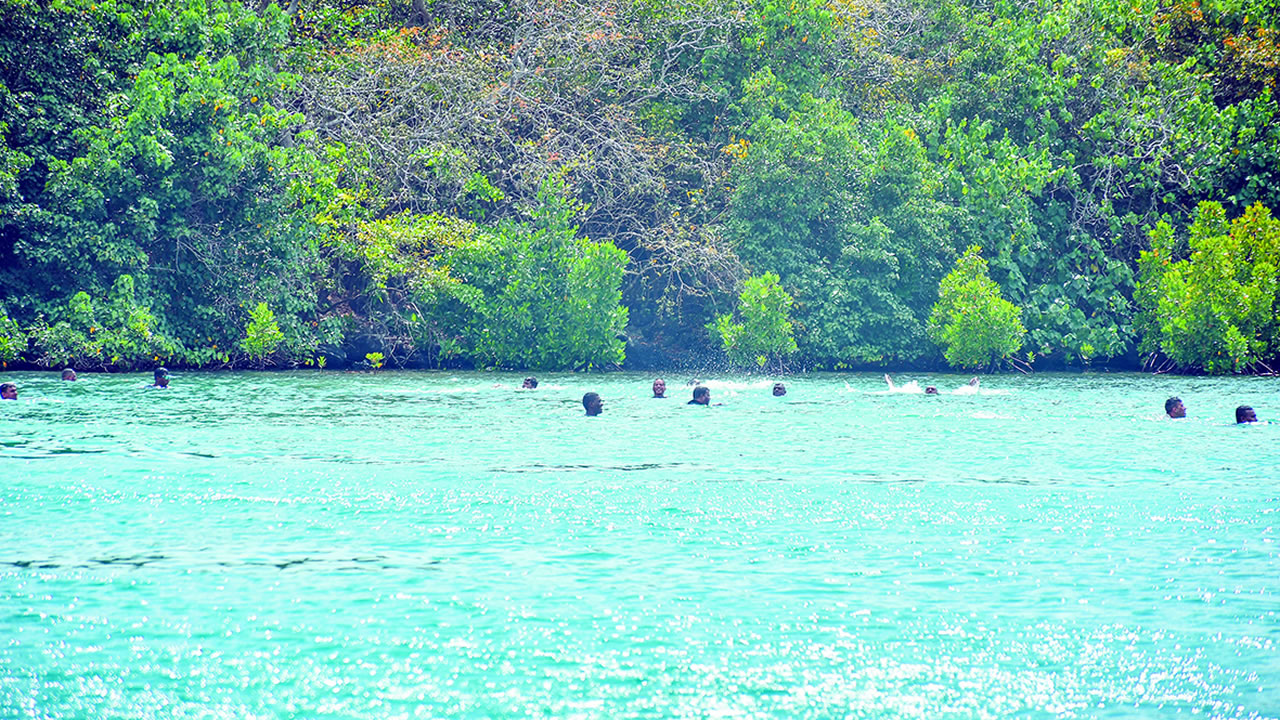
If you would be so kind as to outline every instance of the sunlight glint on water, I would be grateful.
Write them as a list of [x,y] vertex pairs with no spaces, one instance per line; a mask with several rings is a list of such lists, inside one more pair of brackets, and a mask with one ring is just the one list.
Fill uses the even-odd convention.
[[[14,373],[23,397],[0,409],[0,717],[262,718],[517,717],[1280,717],[1276,532],[1280,426],[1233,427],[1233,407],[1249,402],[1263,419],[1280,417],[1276,381],[1123,375],[986,377],[977,396],[885,394],[883,380],[871,374],[787,377],[788,396],[770,397],[771,379],[708,379],[717,408],[687,407],[685,377],[668,376],[670,400],[648,399],[649,375],[545,375],[537,392],[517,391],[511,374],[391,372],[376,374],[175,374],[171,391],[141,391],[142,377],[85,375],[79,384],[58,383],[52,374]],[[1186,399],[1191,417],[1181,422],[1154,421],[1171,393]],[[586,389],[602,393],[606,415],[584,419],[579,401]],[[902,376],[952,390],[968,377]]]

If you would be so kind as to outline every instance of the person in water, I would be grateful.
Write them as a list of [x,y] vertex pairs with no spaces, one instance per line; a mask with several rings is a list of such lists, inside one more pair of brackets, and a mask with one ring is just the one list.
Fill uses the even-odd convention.
[[664,379],[660,378],[657,378],[653,381],[652,386],[653,398],[665,398],[666,385]]
[[18,400],[18,390],[16,384],[11,382],[0,384],[0,400]]
[[148,387],[160,389],[168,388],[169,384],[169,373],[167,369],[163,367],[158,367],[154,372],[154,383]]
[[1236,424],[1250,424],[1258,422],[1256,414],[1252,407],[1245,405],[1238,406],[1235,412]]
[[686,404],[709,405],[710,403],[710,391],[708,387],[698,385],[692,390],[692,399]]
[[77,381],[77,375],[76,371],[72,368],[66,368],[61,371],[61,381]]
[[777,397],[785,396],[787,391],[785,385],[781,382],[775,382],[772,388],[772,396]]
[[525,378],[522,384],[522,389],[536,389],[538,386],[538,381],[535,377],[531,376]]
[[1186,409],[1182,400],[1178,397],[1174,396],[1167,399],[1165,403],[1165,412],[1168,419],[1180,419],[1186,417]]
[[583,395],[582,402],[586,416],[597,416],[601,414],[603,409],[603,400],[599,394],[595,392],[588,392]]
[[[883,376],[890,392],[895,392],[899,391],[908,392],[914,392],[918,391],[918,385],[914,380],[905,385],[900,387],[895,385],[891,376],[887,374]],[[954,392],[958,394],[969,394],[977,392],[980,382],[979,378],[975,376],[965,385],[960,387]],[[930,385],[924,388],[924,394],[929,395],[940,395],[936,386]]]

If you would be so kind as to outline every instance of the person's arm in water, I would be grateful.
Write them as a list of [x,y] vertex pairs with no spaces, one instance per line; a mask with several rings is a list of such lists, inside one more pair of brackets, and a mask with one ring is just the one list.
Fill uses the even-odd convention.
[[893,392],[892,391],[896,390],[895,386],[890,375],[884,373],[884,379],[888,386],[889,391]]

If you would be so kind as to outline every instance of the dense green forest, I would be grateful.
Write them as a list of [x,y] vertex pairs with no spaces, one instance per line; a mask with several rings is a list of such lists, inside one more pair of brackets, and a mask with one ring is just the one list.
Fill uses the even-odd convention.
[[1208,372],[1270,372],[1280,353],[1280,182],[1280,0],[987,2],[968,0],[381,0],[329,0],[281,5],[229,0],[2,0],[0,45],[0,359],[11,365],[120,369],[148,367],[439,366],[570,369],[726,364],[807,369],[944,366],[1056,369],[1094,365]]

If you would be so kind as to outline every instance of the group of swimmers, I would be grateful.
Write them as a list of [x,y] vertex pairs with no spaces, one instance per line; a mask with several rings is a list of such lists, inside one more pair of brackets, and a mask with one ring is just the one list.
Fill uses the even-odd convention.
[[[1167,399],[1165,403],[1165,415],[1163,419],[1183,419],[1187,416],[1186,407],[1181,398],[1175,396]],[[1235,411],[1235,421],[1237,425],[1244,424],[1258,424],[1264,422],[1258,420],[1256,413],[1252,407],[1247,405],[1239,405]],[[1273,421],[1265,421],[1269,423]]]
[[[586,416],[597,416],[602,414],[604,402],[600,395],[595,392],[586,392],[582,398],[582,403]],[[693,386],[691,399],[685,404],[707,406],[711,405],[711,398],[710,389],[695,380],[688,384]],[[667,399],[665,379],[657,378],[652,383],[652,398]],[[777,382],[772,385],[772,396],[777,397],[786,396],[786,390],[785,383]],[[537,379],[530,377],[525,379],[522,387],[526,389],[532,389],[537,387]]]
[[[604,402],[597,392],[588,392],[581,398],[586,416],[602,415]],[[1186,407],[1181,398],[1175,396],[1166,399],[1164,419],[1181,419],[1186,417]],[[707,406],[711,404],[710,389],[695,380],[689,383],[692,387],[692,398],[686,404]],[[1253,408],[1247,405],[1241,405],[1236,408],[1235,417],[1236,424],[1251,424],[1260,423]],[[169,386],[169,373],[166,368],[160,367],[154,370],[154,382],[146,388],[164,389]],[[902,386],[895,385],[891,376],[885,373],[884,378],[891,392],[920,392],[918,384],[914,381]],[[0,400],[18,400],[18,388],[14,382],[0,383]],[[664,379],[656,378],[652,384],[652,398],[665,399],[667,386]],[[976,392],[979,386],[979,378],[973,377],[967,384],[957,389],[955,394],[970,394]],[[78,378],[74,368],[66,368],[61,371],[61,380],[75,382]],[[772,387],[772,396],[777,397],[785,396],[787,391],[783,382],[775,382]],[[523,380],[522,389],[535,389],[539,386],[536,377],[529,376]],[[924,386],[923,394],[935,396],[940,393],[935,385]]]
[[[154,372],[154,379],[153,384],[144,386],[148,388],[163,389],[169,386],[169,371],[163,367],[158,367]],[[6,382],[0,385],[0,400],[18,400],[18,389],[16,384],[12,382]],[[79,380],[76,371],[72,368],[66,368],[61,371],[61,380],[73,382]]]
[[[603,411],[603,400],[597,392],[588,392],[581,398],[586,416],[599,416]],[[707,406],[711,404],[710,389],[693,380],[688,384],[693,386],[691,399],[686,404]],[[918,391],[918,384],[913,381],[905,386],[895,386],[890,376],[886,374],[884,378],[891,392],[903,391],[907,392]],[[666,398],[666,384],[664,379],[658,377],[652,384],[653,398]],[[976,392],[980,380],[976,376],[955,392],[960,394]],[[772,396],[777,397],[785,396],[787,392],[784,382],[775,382],[772,387]],[[533,389],[537,387],[537,378],[530,377],[525,379],[522,388]],[[931,385],[923,389],[925,395],[938,395],[938,389]]]
[[[581,398],[586,416],[599,416],[603,411],[603,400],[597,392],[588,392]],[[695,405],[710,405],[710,389],[693,380],[688,384],[693,386],[692,397],[686,404]],[[918,391],[918,384],[914,381],[904,386],[896,386],[890,376],[886,374],[884,378],[891,392],[903,391],[907,392]],[[666,384],[664,379],[656,378],[652,385],[653,398],[666,398]],[[973,393],[977,391],[980,379],[973,377],[968,383],[955,391],[959,394]],[[772,387],[772,396],[777,397],[785,396],[787,392],[784,382],[775,382]],[[535,377],[526,377],[522,385],[523,389],[537,389],[538,381]],[[937,387],[929,384],[922,392],[927,395],[939,395]]]

